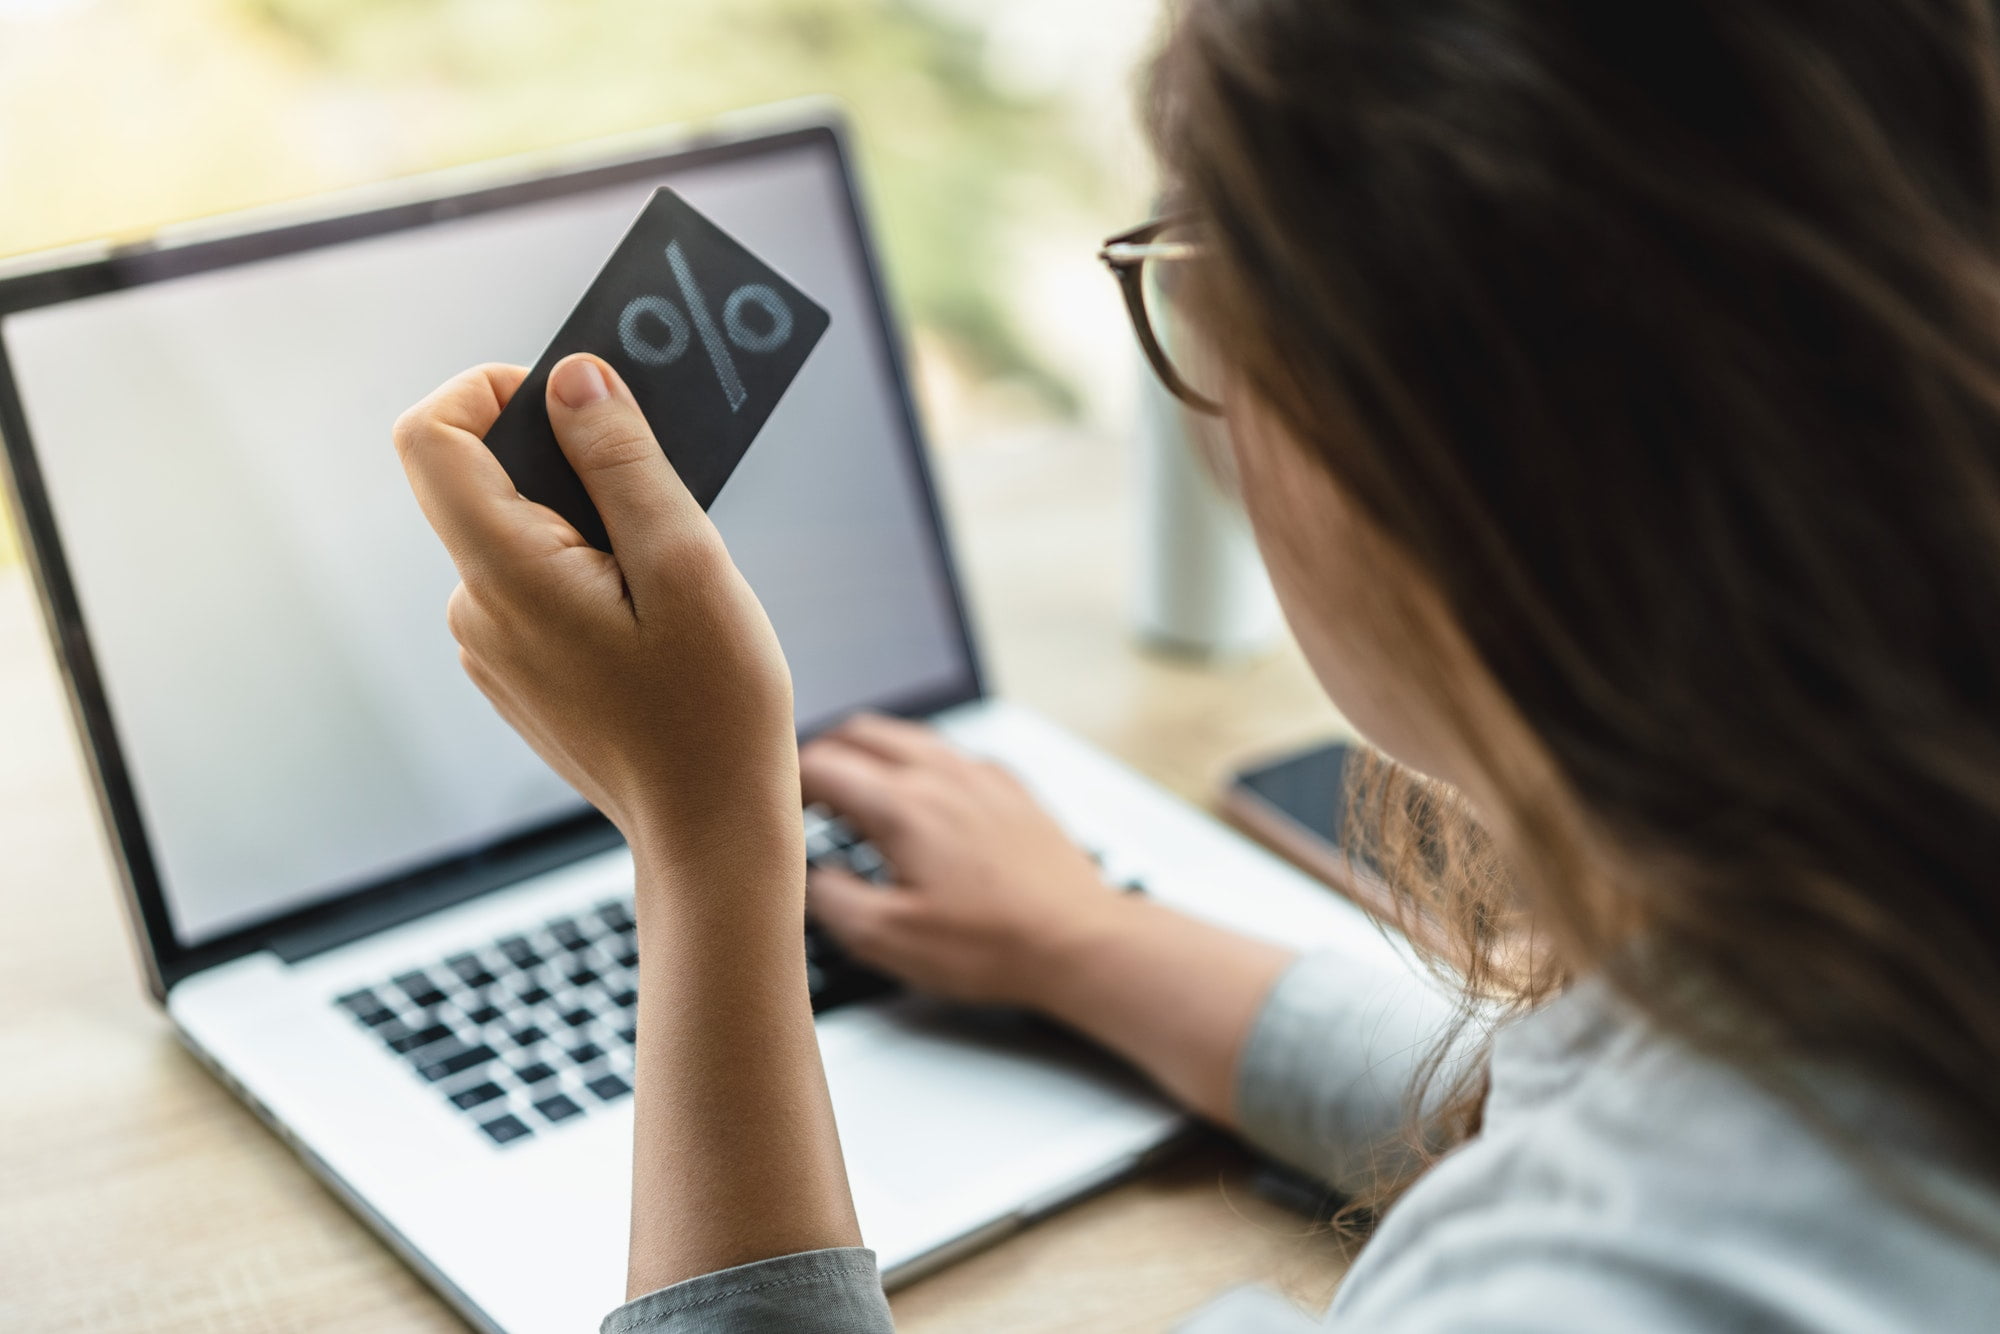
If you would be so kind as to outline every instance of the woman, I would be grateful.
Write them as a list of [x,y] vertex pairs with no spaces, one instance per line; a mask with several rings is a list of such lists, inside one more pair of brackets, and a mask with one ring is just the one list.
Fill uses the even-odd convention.
[[[1438,951],[1494,1040],[1464,1026],[1424,1084],[1425,1146],[1451,1150],[1389,1210],[1334,1302],[1332,1328],[1377,1330],[1990,1329],[2000,1299],[2000,616],[2000,108],[2000,40],[1984,0],[1191,0],[1155,69],[1154,138],[1189,219],[1176,235],[1115,257],[1167,266],[1174,312],[1152,311],[1178,392],[1221,402],[1243,495],[1295,633],[1335,703],[1401,769],[1372,809],[1415,936]],[[416,491],[464,577],[449,614],[469,672],[502,713],[629,836],[645,950],[630,1295],[608,1330],[888,1329],[872,1258],[859,1244],[812,1034],[800,947],[800,783],[876,839],[899,873],[892,890],[817,876],[811,908],[860,955],[943,994],[1037,1006],[1128,1055],[1192,1108],[1351,1189],[1398,1110],[1365,1042],[1408,996],[1323,958],[1299,960],[1107,892],[1015,784],[907,725],[861,719],[796,754],[786,669],[763,615],[613,376],[578,358],[553,378],[550,415],[611,528],[616,561],[516,494],[477,440],[521,375],[492,368],[453,383],[403,421],[397,437]],[[1272,1303],[1234,1303],[1201,1326],[1263,1332],[1310,1326]]]

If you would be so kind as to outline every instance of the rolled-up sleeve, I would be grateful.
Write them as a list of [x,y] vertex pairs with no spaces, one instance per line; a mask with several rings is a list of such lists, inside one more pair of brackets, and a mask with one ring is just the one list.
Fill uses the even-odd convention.
[[[1369,1183],[1384,1166],[1383,1156],[1410,1120],[1409,1093],[1421,1062],[1449,1032],[1454,1009],[1435,982],[1414,969],[1335,952],[1304,956],[1280,977],[1255,1021],[1239,1060],[1236,1082],[1238,1131],[1256,1147],[1341,1191],[1349,1193]],[[1470,1051],[1454,1051],[1453,1062],[1472,1058]]]
[[796,1253],[702,1275],[637,1298],[612,1312],[601,1324],[600,1334],[749,1334],[775,1330],[797,1331],[801,1334],[892,1334],[893,1324],[873,1251],[855,1246]]

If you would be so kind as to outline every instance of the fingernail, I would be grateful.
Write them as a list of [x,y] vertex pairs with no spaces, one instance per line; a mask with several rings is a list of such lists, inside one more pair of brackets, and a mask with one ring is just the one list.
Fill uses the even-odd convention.
[[576,358],[558,366],[551,379],[552,392],[570,409],[580,409],[608,396],[609,389],[604,377],[594,362],[586,358]]

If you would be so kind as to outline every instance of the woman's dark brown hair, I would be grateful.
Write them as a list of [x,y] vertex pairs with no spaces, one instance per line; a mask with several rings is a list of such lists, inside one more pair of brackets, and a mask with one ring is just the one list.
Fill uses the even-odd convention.
[[[1940,0],[1189,0],[1154,71],[1153,129],[1162,160],[1203,226],[1213,258],[1193,281],[1195,313],[1247,388],[1438,600],[1558,779],[1539,793],[1502,773],[1502,745],[1467,739],[1505,800],[1510,876],[1477,876],[1422,904],[1426,919],[1455,929],[1461,977],[1527,1005],[1596,970],[1655,1022],[1814,1109],[1811,1071],[1833,1068],[1895,1091],[1978,1170],[2000,1178],[2000,253],[2000,53],[1991,3]],[[1412,833],[1385,830],[1406,868],[1451,874],[1436,831]],[[1405,777],[1376,811],[1451,810],[1450,796]],[[1520,953],[1522,922],[1547,948]],[[1618,849],[1612,870],[1585,843]],[[1448,707],[1451,679],[1427,687]]]

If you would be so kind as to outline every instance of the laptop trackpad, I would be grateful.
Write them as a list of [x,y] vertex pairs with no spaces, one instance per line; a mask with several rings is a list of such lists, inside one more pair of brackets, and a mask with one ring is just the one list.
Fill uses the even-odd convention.
[[1108,1121],[1130,1120],[1136,1133],[1159,1122],[1164,1106],[1140,1079],[1105,1054],[1035,1019],[1009,1012],[956,1010],[912,997],[883,1007],[852,1025],[822,1024],[828,1076],[850,1178],[866,1224],[871,1199],[885,1205],[911,1205],[978,1193],[995,1177],[1022,1199],[1053,1184],[1036,1180],[1040,1164],[1052,1175],[1076,1170],[1064,1141]]

